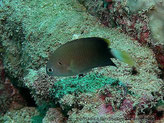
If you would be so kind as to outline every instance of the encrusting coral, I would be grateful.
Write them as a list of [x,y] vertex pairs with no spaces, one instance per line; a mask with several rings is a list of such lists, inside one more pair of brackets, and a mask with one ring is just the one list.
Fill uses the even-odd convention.
[[153,38],[152,43],[156,44],[154,45],[158,45],[160,44],[164,45],[164,36],[163,38],[164,32],[163,34],[164,26],[164,13],[163,15],[164,11],[164,1],[162,0],[149,0],[149,2],[148,2],[144,0],[137,0],[135,1],[127,0],[126,6],[129,7],[130,11],[134,13],[145,12],[145,13],[148,17],[149,18],[149,22],[148,23],[151,31],[151,35]]
[[61,109],[54,108],[50,108],[47,113],[43,120],[43,123],[47,123],[51,122],[56,123],[61,123],[65,122],[65,119],[60,110]]
[[[120,1],[122,0],[100,0],[94,1],[96,0],[89,1],[85,0],[79,0],[82,4],[86,6],[88,12],[97,17],[101,20],[101,23],[108,27],[112,27],[119,28],[120,31],[128,35],[143,45],[148,45],[150,49],[152,49],[156,55],[156,59],[158,63],[160,68],[164,71],[164,51],[163,53],[164,47],[163,49],[164,44],[163,31],[163,20],[164,14],[163,16],[164,9],[163,8],[164,1],[162,0],[149,0],[149,2],[148,2],[144,0],[126,0]],[[164,77],[164,72],[160,75]]]
[[15,122],[20,123],[22,122],[27,123],[31,123],[31,118],[34,116],[39,114],[37,110],[33,107],[25,107],[19,110],[15,110],[9,111],[0,119],[0,122],[5,123],[10,123]]
[[[119,29],[107,28],[101,24],[99,20],[87,12],[85,7],[76,1],[58,0],[37,1],[39,0],[28,1],[16,0],[18,1],[5,0],[3,9],[0,11],[2,15],[0,18],[1,25],[0,32],[0,39],[5,50],[4,57],[4,61],[5,69],[9,72],[11,77],[17,78],[20,81],[19,86],[23,85],[31,90],[31,93],[35,100],[39,106],[44,101],[47,103],[52,102],[63,111],[58,110],[59,114],[64,114],[64,117],[67,117],[68,121],[76,121],[79,117],[83,118],[84,117],[89,118],[81,120],[89,121],[93,117],[100,118],[100,113],[106,121],[110,116],[116,119],[120,118],[124,119],[132,113],[137,116],[140,113],[136,113],[134,108],[142,103],[145,107],[145,110],[148,105],[148,103],[151,99],[151,106],[154,107],[157,105],[157,101],[163,100],[163,94],[162,86],[163,82],[159,77],[160,71],[153,52],[152,50],[145,46],[141,46],[137,41],[122,33],[121,33]],[[115,59],[112,59],[118,68],[109,66],[96,68],[91,71],[80,76],[75,76],[63,78],[61,77],[49,77],[46,73],[45,65],[49,58],[48,59],[49,54],[63,44],[75,38],[92,37],[95,36],[106,38],[111,41],[111,47],[128,52],[136,62],[135,71],[129,66]],[[51,108],[43,121],[48,119],[47,115],[52,113]],[[117,85],[112,85],[113,81]],[[157,93],[155,97],[152,93]],[[148,99],[143,99],[143,97],[148,97]],[[130,110],[125,109],[128,106]],[[7,112],[5,116],[9,115]],[[15,56],[14,53],[18,53]]]

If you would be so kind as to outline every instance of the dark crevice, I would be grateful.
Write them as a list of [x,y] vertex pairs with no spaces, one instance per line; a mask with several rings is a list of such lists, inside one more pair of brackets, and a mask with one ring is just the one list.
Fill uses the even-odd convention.
[[12,78],[7,75],[9,74],[5,75],[10,79],[13,85],[17,90],[18,88],[19,93],[23,98],[25,101],[27,106],[32,107],[36,107],[37,106],[34,100],[34,97],[33,99],[31,92],[30,94],[30,89],[29,89],[23,85],[20,85],[20,83],[24,83],[17,80],[19,79],[15,78]]
[[32,107],[36,107],[36,103],[35,103],[34,99],[30,93],[30,90],[27,88],[21,87],[17,89],[19,90],[19,91],[25,101],[26,101],[27,105],[27,106]]

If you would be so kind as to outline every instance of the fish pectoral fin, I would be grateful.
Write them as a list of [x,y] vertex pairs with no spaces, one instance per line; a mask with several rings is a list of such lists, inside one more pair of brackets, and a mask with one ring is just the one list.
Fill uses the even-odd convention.
[[69,67],[66,69],[72,72],[73,73],[78,73],[77,67],[75,65],[73,60],[71,60]]

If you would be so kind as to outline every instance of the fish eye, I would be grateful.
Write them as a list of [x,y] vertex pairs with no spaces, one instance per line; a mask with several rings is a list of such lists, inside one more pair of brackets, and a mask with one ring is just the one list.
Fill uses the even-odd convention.
[[53,69],[52,68],[48,68],[47,71],[48,72],[53,72]]

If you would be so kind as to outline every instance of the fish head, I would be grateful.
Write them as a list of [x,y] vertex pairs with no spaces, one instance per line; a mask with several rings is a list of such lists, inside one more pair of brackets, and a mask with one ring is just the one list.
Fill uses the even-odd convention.
[[58,58],[53,57],[52,59],[51,57],[46,66],[46,71],[49,76],[67,76],[71,74],[71,71],[67,68],[69,68],[69,65],[68,65],[66,60],[63,58],[56,57]]

